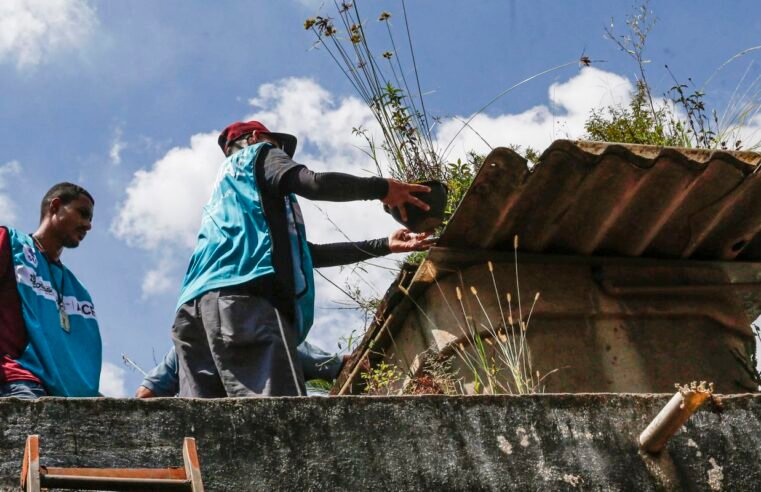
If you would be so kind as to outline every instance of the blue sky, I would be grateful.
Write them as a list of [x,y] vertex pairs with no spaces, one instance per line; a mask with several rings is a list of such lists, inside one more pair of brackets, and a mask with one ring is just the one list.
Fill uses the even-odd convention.
[[[367,175],[372,168],[351,133],[352,126],[371,124],[368,114],[325,52],[311,48],[315,38],[303,28],[304,19],[318,13],[324,2],[305,0],[203,2],[191,1],[0,0],[0,222],[31,232],[36,228],[40,198],[53,183],[66,180],[82,184],[96,196],[94,229],[79,249],[64,252],[63,260],[81,279],[94,296],[104,341],[104,391],[111,395],[131,395],[142,377],[121,364],[123,352],[148,369],[169,346],[176,294],[189,257],[202,206],[222,156],[215,143],[217,132],[232,121],[256,116],[273,130],[296,133],[302,143],[295,158],[316,170],[338,170]],[[632,1],[483,1],[407,0],[419,71],[429,113],[441,117],[436,141],[446,144],[460,125],[455,118],[465,118],[505,88],[536,73],[579,58],[582,53],[605,62],[584,70],[576,64],[536,79],[505,96],[471,124],[493,147],[514,144],[543,148],[556,138],[580,137],[590,108],[628,101],[637,67],[602,35],[612,18],[621,33]],[[761,45],[761,5],[756,1],[669,1],[650,5],[658,20],[648,40],[649,78],[659,94],[672,85],[663,65],[667,63],[678,77],[702,84],[727,59],[742,49]],[[317,243],[343,239],[332,222],[353,239],[385,236],[396,227],[376,203],[304,205],[310,237]],[[309,339],[334,350],[340,338],[362,328],[362,321],[335,303],[346,299],[335,288],[319,280],[318,321]],[[709,102],[723,109],[747,69],[749,81],[759,75],[760,49],[722,69],[707,88]],[[332,269],[323,272],[341,284],[348,281],[381,295],[389,284],[395,260],[379,260],[359,271]],[[371,23],[382,9],[391,12],[394,28],[401,28],[399,1],[363,1],[360,5]],[[471,132],[463,132],[449,157],[454,159],[469,150],[488,151],[487,145]],[[379,41],[378,52],[390,48]],[[322,12],[332,12],[326,0]]]

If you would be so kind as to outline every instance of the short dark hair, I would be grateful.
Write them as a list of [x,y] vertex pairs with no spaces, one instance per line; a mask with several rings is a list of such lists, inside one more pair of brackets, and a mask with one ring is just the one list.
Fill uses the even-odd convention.
[[85,195],[94,205],[95,201],[91,194],[86,190],[78,185],[66,182],[55,184],[46,194],[45,194],[41,202],[40,221],[44,219],[50,204],[54,198],[59,198],[64,205],[69,203],[77,198],[81,195]]

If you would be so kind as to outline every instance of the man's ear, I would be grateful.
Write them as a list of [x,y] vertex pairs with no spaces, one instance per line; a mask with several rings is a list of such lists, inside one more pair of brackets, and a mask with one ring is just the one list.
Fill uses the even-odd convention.
[[61,199],[60,197],[56,197],[51,200],[51,201],[48,207],[48,211],[51,216],[56,214],[59,210],[62,204]]

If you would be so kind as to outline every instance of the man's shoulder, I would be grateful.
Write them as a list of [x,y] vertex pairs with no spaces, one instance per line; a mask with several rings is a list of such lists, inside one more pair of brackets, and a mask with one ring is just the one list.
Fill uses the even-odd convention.
[[13,235],[21,237],[26,237],[30,235],[16,229],[10,226],[4,225],[0,225],[0,234],[7,235]]
[[11,239],[24,244],[31,245],[32,243],[31,235],[17,229],[13,228],[9,226],[4,226],[0,225],[0,247],[11,247]]

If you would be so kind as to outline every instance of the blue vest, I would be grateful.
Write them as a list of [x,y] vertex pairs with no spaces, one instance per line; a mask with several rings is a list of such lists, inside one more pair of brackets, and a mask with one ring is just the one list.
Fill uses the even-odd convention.
[[[261,276],[274,273],[270,229],[264,214],[261,196],[256,180],[255,164],[260,150],[269,143],[259,143],[245,148],[227,158],[220,168],[210,200],[204,207],[195,249],[183,282],[177,308],[211,290],[243,284]],[[312,324],[314,315],[314,288],[313,267],[302,216],[295,196],[291,194],[284,200],[293,257],[296,317],[295,324],[299,343],[304,340]]]
[[[28,345],[18,360],[20,365],[39,378],[50,396],[77,397],[90,397],[99,396],[98,392],[102,355],[101,340],[95,311],[90,295],[70,270],[48,262],[35,246],[32,237],[14,229],[8,228],[17,287],[21,300],[22,313],[27,332]],[[69,321],[69,331],[62,327],[57,300],[62,285],[63,302]]]

